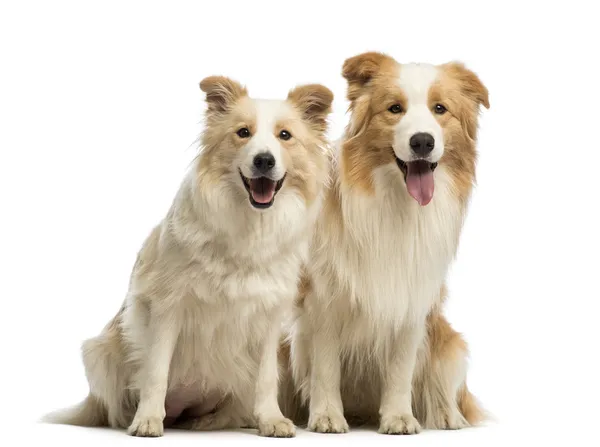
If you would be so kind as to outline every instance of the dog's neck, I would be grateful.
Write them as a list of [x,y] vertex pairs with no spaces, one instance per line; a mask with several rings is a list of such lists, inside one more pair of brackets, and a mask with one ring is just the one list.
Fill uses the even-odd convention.
[[191,251],[201,251],[201,247],[208,245],[219,246],[219,251],[228,257],[241,259],[251,256],[252,262],[271,259],[286,251],[303,250],[302,241],[308,238],[310,223],[316,205],[311,206],[308,212],[299,205],[289,206],[295,199],[284,194],[280,194],[272,208],[264,211],[259,211],[252,208],[247,198],[234,185],[224,181],[222,185],[208,185],[202,182],[196,171],[192,169],[185,178],[179,190],[167,217],[169,229],[179,243]]

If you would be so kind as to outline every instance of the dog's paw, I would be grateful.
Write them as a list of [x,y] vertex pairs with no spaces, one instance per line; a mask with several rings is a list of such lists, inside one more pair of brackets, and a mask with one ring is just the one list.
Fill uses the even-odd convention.
[[310,415],[308,426],[308,429],[315,432],[324,433],[346,433],[349,431],[349,427],[343,415],[334,413],[319,413],[321,414]]
[[441,428],[445,430],[457,430],[465,428],[469,426],[468,422],[465,419],[458,411],[449,411],[447,415],[443,418],[443,422]]
[[414,416],[410,414],[406,414],[402,415],[383,417],[380,423],[379,432],[383,434],[404,435],[418,434],[421,430],[421,426]]
[[126,432],[131,436],[144,437],[158,437],[163,436],[163,422],[162,418],[156,417],[138,417],[136,416]]
[[261,420],[258,421],[258,432],[260,436],[270,437],[287,438],[294,437],[296,433],[294,424],[289,419],[281,417],[282,418],[276,418]]

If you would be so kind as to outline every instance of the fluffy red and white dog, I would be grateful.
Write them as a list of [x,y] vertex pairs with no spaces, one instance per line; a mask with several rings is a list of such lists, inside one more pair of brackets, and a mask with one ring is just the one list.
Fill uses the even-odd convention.
[[475,177],[476,141],[479,106],[489,107],[488,91],[475,74],[458,62],[441,65],[401,64],[385,54],[370,52],[353,57],[345,61],[342,74],[348,82],[351,117],[332,169],[332,179],[314,235],[309,263],[291,335],[291,361],[295,386],[309,410],[308,427],[312,431],[340,433],[348,430],[347,420],[378,423],[381,434],[414,434],[424,427],[457,429],[476,423],[483,413],[466,386],[466,344],[441,315],[447,271],[457,251],[459,237]]

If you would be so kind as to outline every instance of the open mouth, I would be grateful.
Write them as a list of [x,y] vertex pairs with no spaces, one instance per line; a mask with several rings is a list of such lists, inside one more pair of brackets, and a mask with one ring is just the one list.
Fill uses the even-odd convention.
[[426,205],[432,200],[434,189],[434,179],[433,172],[439,163],[432,163],[426,160],[417,160],[409,162],[405,162],[396,157],[396,161],[398,166],[403,173],[409,194],[422,206]]
[[248,178],[243,175],[240,170],[240,175],[244,185],[249,195],[249,199],[251,203],[255,208],[264,209],[271,207],[274,202],[275,196],[282,187],[287,174],[287,172],[278,182],[267,177]]

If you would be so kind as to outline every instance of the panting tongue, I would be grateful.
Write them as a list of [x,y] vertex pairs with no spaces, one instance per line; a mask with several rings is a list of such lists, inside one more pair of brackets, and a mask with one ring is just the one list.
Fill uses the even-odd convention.
[[270,203],[274,197],[275,191],[276,182],[269,179],[265,177],[250,179],[250,190],[253,200],[258,203],[265,204]]
[[406,183],[409,194],[422,206],[427,205],[432,199],[434,191],[434,178],[430,163],[424,160],[418,160],[420,161],[408,162],[407,165],[407,170]]

